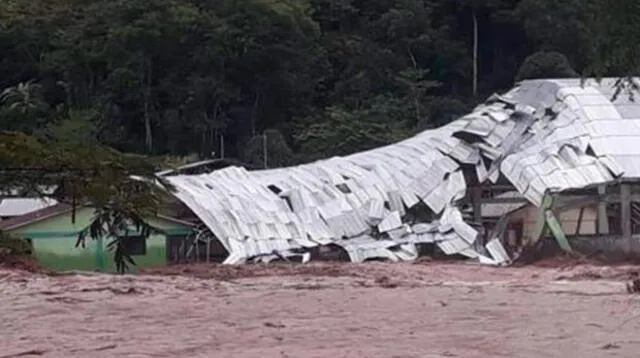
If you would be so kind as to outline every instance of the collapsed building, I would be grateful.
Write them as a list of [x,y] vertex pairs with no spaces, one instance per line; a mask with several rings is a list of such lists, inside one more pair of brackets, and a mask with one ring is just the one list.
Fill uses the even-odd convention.
[[[566,252],[573,250],[567,236],[582,237],[600,235],[612,237],[627,251],[631,249],[636,223],[640,223],[640,212],[633,202],[640,194],[635,194],[634,181],[640,177],[640,106],[623,94],[614,99],[616,79],[588,80],[561,79],[523,81],[502,95],[493,95],[467,115],[439,128],[425,131],[398,143],[362,152],[287,168],[252,170],[232,166],[197,175],[162,173],[175,188],[175,196],[195,214],[206,227],[196,239],[220,244],[228,254],[224,262],[230,264],[295,257],[307,262],[317,247],[340,246],[354,262],[376,259],[400,261],[417,259],[421,245],[434,245],[447,255],[460,255],[495,265],[509,263],[519,252],[518,248],[533,245],[549,232]],[[482,212],[492,205],[498,208],[492,219]],[[575,213],[570,221],[561,219],[568,212]],[[516,219],[521,221],[519,229],[511,230]]]

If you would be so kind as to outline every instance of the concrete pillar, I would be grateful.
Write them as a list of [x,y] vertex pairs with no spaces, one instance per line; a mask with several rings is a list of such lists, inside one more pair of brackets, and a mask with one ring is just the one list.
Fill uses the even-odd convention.
[[[605,235],[609,234],[609,229],[607,212],[606,207],[607,209],[607,203],[601,200],[600,200],[598,204],[597,219],[597,230],[599,234],[603,234]],[[598,193],[601,198],[606,194],[606,185],[599,185],[598,188]]]
[[630,253],[632,246],[631,239],[632,241],[631,214],[630,197],[631,192],[629,184],[620,184],[620,197],[621,201],[620,203],[621,207],[620,214],[620,224],[621,226],[623,239],[626,241],[626,247],[627,253]]

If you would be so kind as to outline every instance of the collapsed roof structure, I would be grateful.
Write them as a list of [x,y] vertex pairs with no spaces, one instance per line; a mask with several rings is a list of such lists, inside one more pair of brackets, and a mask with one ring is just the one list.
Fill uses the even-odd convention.
[[[398,143],[342,157],[336,157],[294,167],[250,171],[234,166],[200,175],[167,175],[166,179],[175,186],[177,198],[194,212],[229,253],[225,263],[234,264],[283,256],[305,255],[310,248],[331,244],[343,247],[355,263],[374,258],[410,261],[418,256],[417,243],[434,243],[446,254],[461,254],[488,264],[500,264],[510,260],[497,234],[479,243],[480,234],[462,213],[461,204],[467,195],[469,186],[502,181],[507,182],[535,206],[545,206],[545,196],[571,189],[588,188],[599,184],[640,177],[640,105],[623,96],[612,102],[615,79],[591,80],[562,79],[524,81],[503,95],[493,95],[469,114],[442,127],[425,131]],[[416,214],[416,208],[426,211],[427,215]]]

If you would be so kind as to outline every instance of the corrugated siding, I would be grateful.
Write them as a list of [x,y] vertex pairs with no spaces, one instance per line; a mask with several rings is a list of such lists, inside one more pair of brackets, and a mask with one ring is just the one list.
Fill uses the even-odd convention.
[[[354,262],[377,256],[401,260],[413,257],[406,248],[416,242],[436,242],[446,253],[460,253],[487,263],[499,263],[505,260],[503,252],[495,241],[488,250],[496,257],[485,257],[471,248],[478,233],[463,221],[456,204],[465,194],[467,184],[460,165],[472,164],[480,179],[495,182],[500,174],[514,185],[518,192],[535,205],[540,205],[544,194],[609,182],[619,177],[640,178],[640,106],[623,99],[611,103],[611,78],[600,83],[588,79],[583,87],[579,80],[525,80],[504,95],[494,95],[468,115],[441,128],[425,131],[399,143],[343,157],[332,158],[295,167],[249,172],[241,168],[230,167],[205,175],[168,177],[178,190],[176,196],[194,211],[232,254],[226,263],[239,263],[258,255],[267,255],[274,250],[288,250],[296,247],[334,243],[345,247]],[[405,210],[421,203],[426,204],[440,219],[435,224],[437,231],[401,234]],[[471,144],[455,136],[460,133],[477,138]],[[281,191],[277,194],[269,189],[273,185]],[[483,162],[483,157],[491,163],[487,168]],[[422,231],[426,223],[416,223]],[[404,248],[401,254],[393,254],[399,248]]]

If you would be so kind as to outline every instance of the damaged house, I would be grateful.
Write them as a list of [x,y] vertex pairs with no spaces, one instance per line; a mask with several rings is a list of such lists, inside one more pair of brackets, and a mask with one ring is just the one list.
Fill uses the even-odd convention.
[[[481,204],[482,222],[485,228],[490,231],[495,230],[497,224],[503,216],[508,216],[508,223],[503,234],[503,238],[506,244],[510,247],[516,247],[526,242],[529,242],[536,232],[539,209],[538,207],[521,199],[522,195],[516,191],[510,191],[494,196],[495,202],[490,199],[486,202]],[[582,208],[569,208],[565,211],[559,212],[557,218],[562,228],[563,232],[584,235],[593,235],[597,233],[597,211],[595,207],[586,207]]]
[[464,256],[494,265],[508,263],[525,247],[533,245],[545,236],[552,236],[564,250],[571,251],[576,243],[596,247],[602,243],[628,253],[640,246],[633,238],[640,222],[640,191],[634,185],[640,174],[640,106],[622,95],[613,101],[615,79],[592,80],[563,79],[523,81],[503,95],[494,95],[467,115],[440,128],[425,131],[398,143],[343,157],[336,157],[294,167],[264,170],[248,170],[236,165],[202,174],[183,174],[167,172],[161,174],[176,187],[175,196],[205,224],[192,241],[204,243],[209,257],[216,248],[224,248],[227,264],[297,258],[307,262],[321,247],[342,247],[351,261],[360,262],[371,259],[412,260],[418,257],[422,245],[434,245],[445,254]]

